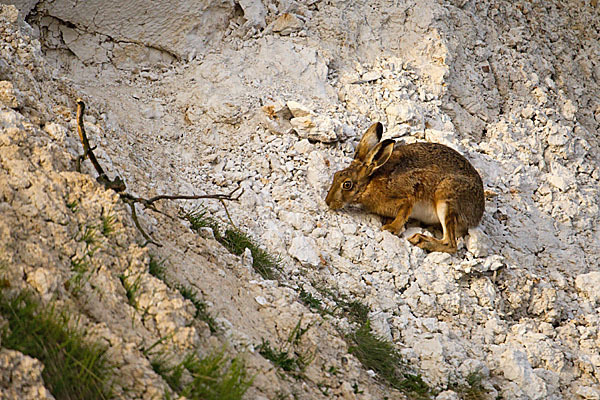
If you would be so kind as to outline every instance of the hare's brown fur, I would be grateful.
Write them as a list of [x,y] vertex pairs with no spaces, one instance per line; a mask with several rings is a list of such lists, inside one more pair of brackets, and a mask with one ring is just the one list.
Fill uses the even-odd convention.
[[456,238],[465,234],[468,228],[478,225],[484,210],[484,196],[482,180],[475,168],[461,155],[454,150],[441,144],[431,143],[398,144],[390,140],[380,141],[383,128],[379,122],[367,130],[357,148],[355,158],[349,167],[335,174],[333,182],[326,199],[327,204],[334,210],[351,203],[361,203],[368,211],[395,219],[381,228],[398,234],[409,218],[420,220],[428,224],[441,224],[444,238],[440,239],[420,234],[412,235],[408,240],[412,243],[428,251],[441,251],[453,253],[457,250]]

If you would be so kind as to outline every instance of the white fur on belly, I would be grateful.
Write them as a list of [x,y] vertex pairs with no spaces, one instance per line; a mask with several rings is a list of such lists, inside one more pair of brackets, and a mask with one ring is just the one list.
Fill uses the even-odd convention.
[[414,205],[411,213],[410,218],[416,219],[423,222],[427,224],[439,224],[440,222],[437,212],[434,206],[431,202],[419,201]]

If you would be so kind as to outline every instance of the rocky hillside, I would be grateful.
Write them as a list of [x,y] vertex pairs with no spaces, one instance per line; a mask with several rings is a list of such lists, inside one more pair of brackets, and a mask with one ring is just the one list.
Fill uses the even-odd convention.
[[[128,399],[199,398],[181,388],[197,376],[185,359],[203,359],[221,351],[231,369],[243,364],[240,383],[247,399],[405,399],[600,399],[600,191],[600,11],[596,0],[507,1],[398,1],[190,0],[143,2],[2,0],[0,14],[0,306],[26,292],[40,304],[71,316],[67,325],[80,328],[87,343],[100,343],[113,370],[103,385],[112,388],[109,397]],[[428,141],[443,143],[463,153],[481,173],[486,191],[486,210],[480,226],[460,240],[457,254],[427,253],[405,240],[414,232],[437,233],[412,222],[398,237],[381,231],[382,219],[355,208],[331,212],[323,201],[333,173],[349,163],[363,131],[375,120],[387,126],[384,136],[401,142]],[[45,361],[11,344],[15,324],[9,312],[0,315],[0,397],[11,399],[61,398],[43,373]],[[79,96],[87,105],[84,127],[109,178],[123,177],[129,194],[148,198],[159,194],[210,195],[244,190],[237,201],[197,200],[159,201],[154,210],[137,203],[137,220],[154,244],[142,236],[123,197],[96,182],[97,173],[86,159],[77,173],[77,159],[82,153],[75,114]],[[362,335],[389,347],[383,368],[360,353]],[[233,233],[246,234],[255,243],[232,249]],[[257,260],[267,254],[274,271],[257,273]],[[176,366],[186,367],[180,382],[172,379]]]

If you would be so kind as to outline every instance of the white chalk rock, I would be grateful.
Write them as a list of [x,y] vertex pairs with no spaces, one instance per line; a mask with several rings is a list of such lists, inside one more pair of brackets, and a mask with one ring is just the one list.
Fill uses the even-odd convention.
[[295,101],[289,101],[285,104],[295,118],[309,116],[312,114],[311,110],[306,107],[303,105]]
[[299,117],[295,117],[290,120],[290,122],[300,137],[308,137],[308,132],[316,127],[312,117],[309,115]]
[[104,63],[109,61],[107,51],[100,45],[102,41],[100,36],[70,28],[65,25],[61,25],[60,29],[66,45],[83,63]]
[[313,145],[306,139],[303,139],[293,145],[293,149],[299,153],[304,155],[308,153],[313,149]]
[[268,304],[269,303],[267,299],[263,296],[257,296],[256,295],[255,300],[259,305],[264,306]]
[[447,390],[438,394],[438,396],[434,399],[437,400],[460,400],[460,398],[457,393],[451,390]]
[[481,228],[477,227],[475,228],[470,228],[468,232],[469,234],[466,241],[466,247],[468,251],[472,253],[476,257],[485,257],[489,255],[492,243],[488,236],[483,232]]
[[581,397],[582,399],[591,400],[596,400],[600,399],[600,391],[596,385],[595,387],[589,386],[579,386],[575,389],[575,393]]
[[591,301],[597,304],[600,300],[600,291],[597,289],[600,288],[600,272],[595,271],[587,274],[578,275],[575,280],[575,284],[578,291],[583,294]]
[[389,341],[393,340],[389,323],[388,322],[389,314],[380,311],[370,313],[369,318],[371,325],[372,330],[374,334]]
[[302,264],[306,266],[310,266],[315,267],[319,266],[320,262],[320,254],[316,242],[313,238],[302,236],[296,236],[292,241],[292,243],[288,251],[290,255],[296,259]]
[[343,134],[343,126],[338,120],[324,116],[318,116],[314,117],[307,115],[307,116],[291,118],[290,122],[297,133],[299,137],[321,142],[326,143],[331,143],[337,141]]
[[260,117],[260,124],[272,133],[281,135],[290,133],[293,128],[289,121],[292,116],[290,110],[286,105],[278,104],[272,104],[261,107],[262,113]]
[[550,183],[558,189],[563,192],[568,190],[572,186],[576,184],[576,179],[574,173],[565,167],[558,163],[554,162],[550,166],[551,172],[547,178]]
[[326,242],[330,249],[334,251],[340,251],[341,248],[345,240],[345,235],[340,231],[342,230],[336,229],[335,228],[330,230],[327,234],[326,238]]
[[245,25],[249,27],[262,28],[266,27],[265,18],[267,14],[267,11],[261,0],[239,0],[239,4],[242,9],[244,13],[244,17],[246,21]]
[[514,348],[508,348],[500,355],[500,368],[507,379],[516,383],[530,399],[546,399],[548,394],[545,382],[534,373],[533,369],[524,352]]
[[266,225],[266,229],[261,238],[267,246],[274,248],[283,248],[285,245],[285,236],[282,230],[283,230],[276,222],[270,221]]
[[387,107],[385,111],[388,117],[388,124],[391,126],[400,123],[405,123],[410,121],[414,119],[417,115],[418,111],[414,105],[414,103],[410,101],[403,101],[398,103],[394,103]]
[[0,103],[7,107],[12,108],[17,108],[19,105],[16,94],[13,84],[9,81],[0,81]]
[[294,32],[301,30],[303,26],[303,22],[299,18],[292,14],[288,13],[284,13],[275,20],[271,26],[272,31],[280,34],[281,35],[289,35]]
[[49,268],[38,268],[28,275],[27,279],[28,283],[32,285],[40,294],[44,300],[49,300],[55,293],[59,286],[59,275],[56,270],[56,269],[48,267]]
[[243,253],[241,258],[242,264],[245,267],[251,270],[253,265],[253,258],[251,250],[248,248],[246,248]]
[[561,110],[564,117],[568,120],[574,120],[576,114],[578,110],[577,106],[573,103],[571,99],[566,100],[562,105],[562,109]]
[[362,75],[362,80],[368,82],[376,81],[376,80],[381,78],[382,76],[381,72],[375,71],[369,71]]

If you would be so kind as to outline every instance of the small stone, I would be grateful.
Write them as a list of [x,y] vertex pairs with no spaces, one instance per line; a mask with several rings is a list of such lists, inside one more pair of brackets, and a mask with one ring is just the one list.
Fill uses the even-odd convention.
[[161,105],[157,103],[153,103],[147,107],[142,111],[142,114],[145,118],[153,120],[155,119],[159,119],[163,116],[163,112],[162,107]]
[[568,188],[568,185],[563,177],[559,175],[549,175],[547,179],[552,185],[561,191],[565,192]]
[[577,106],[573,103],[571,99],[566,100],[562,105],[562,110],[561,110],[564,117],[568,120],[574,120],[576,114],[578,110]]
[[381,73],[376,71],[370,71],[362,75],[362,80],[368,82],[376,81],[377,80],[381,78]]
[[17,99],[16,93],[14,88],[12,82],[8,81],[0,81],[0,103],[10,108],[17,108],[19,105]]
[[460,398],[457,393],[451,390],[447,390],[438,394],[435,398],[435,400],[460,400]]
[[346,224],[341,224],[341,226],[340,226],[343,233],[347,235],[354,235],[357,231],[358,228],[356,224],[348,223]]
[[257,296],[256,295],[255,300],[259,305],[264,306],[268,304],[269,303],[268,301],[265,297],[261,296]]
[[199,235],[204,238],[214,240],[215,238],[214,233],[212,228],[208,227],[201,227],[198,231]]
[[466,247],[468,251],[472,253],[476,257],[484,257],[488,256],[492,243],[488,236],[478,227],[474,228],[470,228],[468,232],[469,233],[468,237],[466,241]]
[[320,265],[321,261],[320,256],[316,242],[313,238],[302,236],[297,236],[292,240],[292,244],[288,251],[290,255],[306,266],[316,267]]
[[290,122],[297,133],[299,137],[321,142],[326,143],[331,143],[337,141],[343,134],[343,125],[338,120],[324,116],[318,116],[316,117],[310,116],[291,118]]
[[534,114],[535,112],[534,108],[530,105],[527,106],[521,110],[521,116],[526,119],[530,119]]
[[589,386],[579,386],[575,389],[575,393],[580,396],[580,398],[587,400],[599,400],[600,398],[600,389],[596,385],[595,387]]
[[306,139],[302,139],[293,146],[293,149],[297,151],[298,153],[302,154],[306,154],[310,152],[313,148],[313,145]]
[[299,18],[292,14],[288,13],[284,13],[275,20],[272,25],[272,31],[280,34],[281,35],[289,35],[294,32],[301,30],[303,26],[303,22]]
[[301,104],[295,101],[288,101],[286,104],[292,115],[296,118],[301,117],[310,116],[312,113],[308,108]]
[[49,268],[38,268],[29,274],[27,280],[40,294],[44,300],[49,300],[55,293],[58,288],[59,284],[59,275],[56,270]]
[[290,122],[294,128],[298,131],[307,131],[315,127],[315,124],[312,117],[308,115],[304,115],[306,116],[299,117],[295,117],[290,120]]
[[578,275],[575,280],[575,285],[579,292],[583,293],[589,300],[596,304],[600,301],[600,291],[597,289],[600,288],[600,272],[595,271],[586,274]]
[[253,266],[253,256],[251,250],[248,248],[246,248],[243,253],[242,256],[242,265],[246,267],[251,270]]
[[553,146],[559,146],[557,147],[563,146],[568,143],[569,138],[568,137],[565,133],[559,132],[560,133],[553,134],[548,136],[548,144],[552,145]]
[[293,128],[289,121],[293,116],[288,107],[280,104],[272,104],[261,107],[262,112],[260,120],[261,124],[272,133],[281,135],[288,134]]
[[417,111],[412,101],[403,101],[399,103],[394,103],[386,108],[386,113],[389,119],[389,125],[391,126],[400,123],[406,123],[412,121],[417,115]]
[[535,374],[526,354],[522,351],[514,348],[507,348],[500,358],[500,370],[502,370],[505,378],[516,383],[531,399],[543,399],[547,398],[547,390],[545,382]]
[[262,2],[258,0],[239,0],[238,3],[242,9],[244,13],[244,17],[246,20],[245,25],[249,27],[260,28],[264,28],[266,25],[265,18],[267,14],[267,10]]
[[369,319],[371,322],[371,326],[372,330],[376,335],[385,339],[389,341],[393,340],[389,323],[388,324],[388,319],[391,315],[381,312],[374,312],[369,314]]

